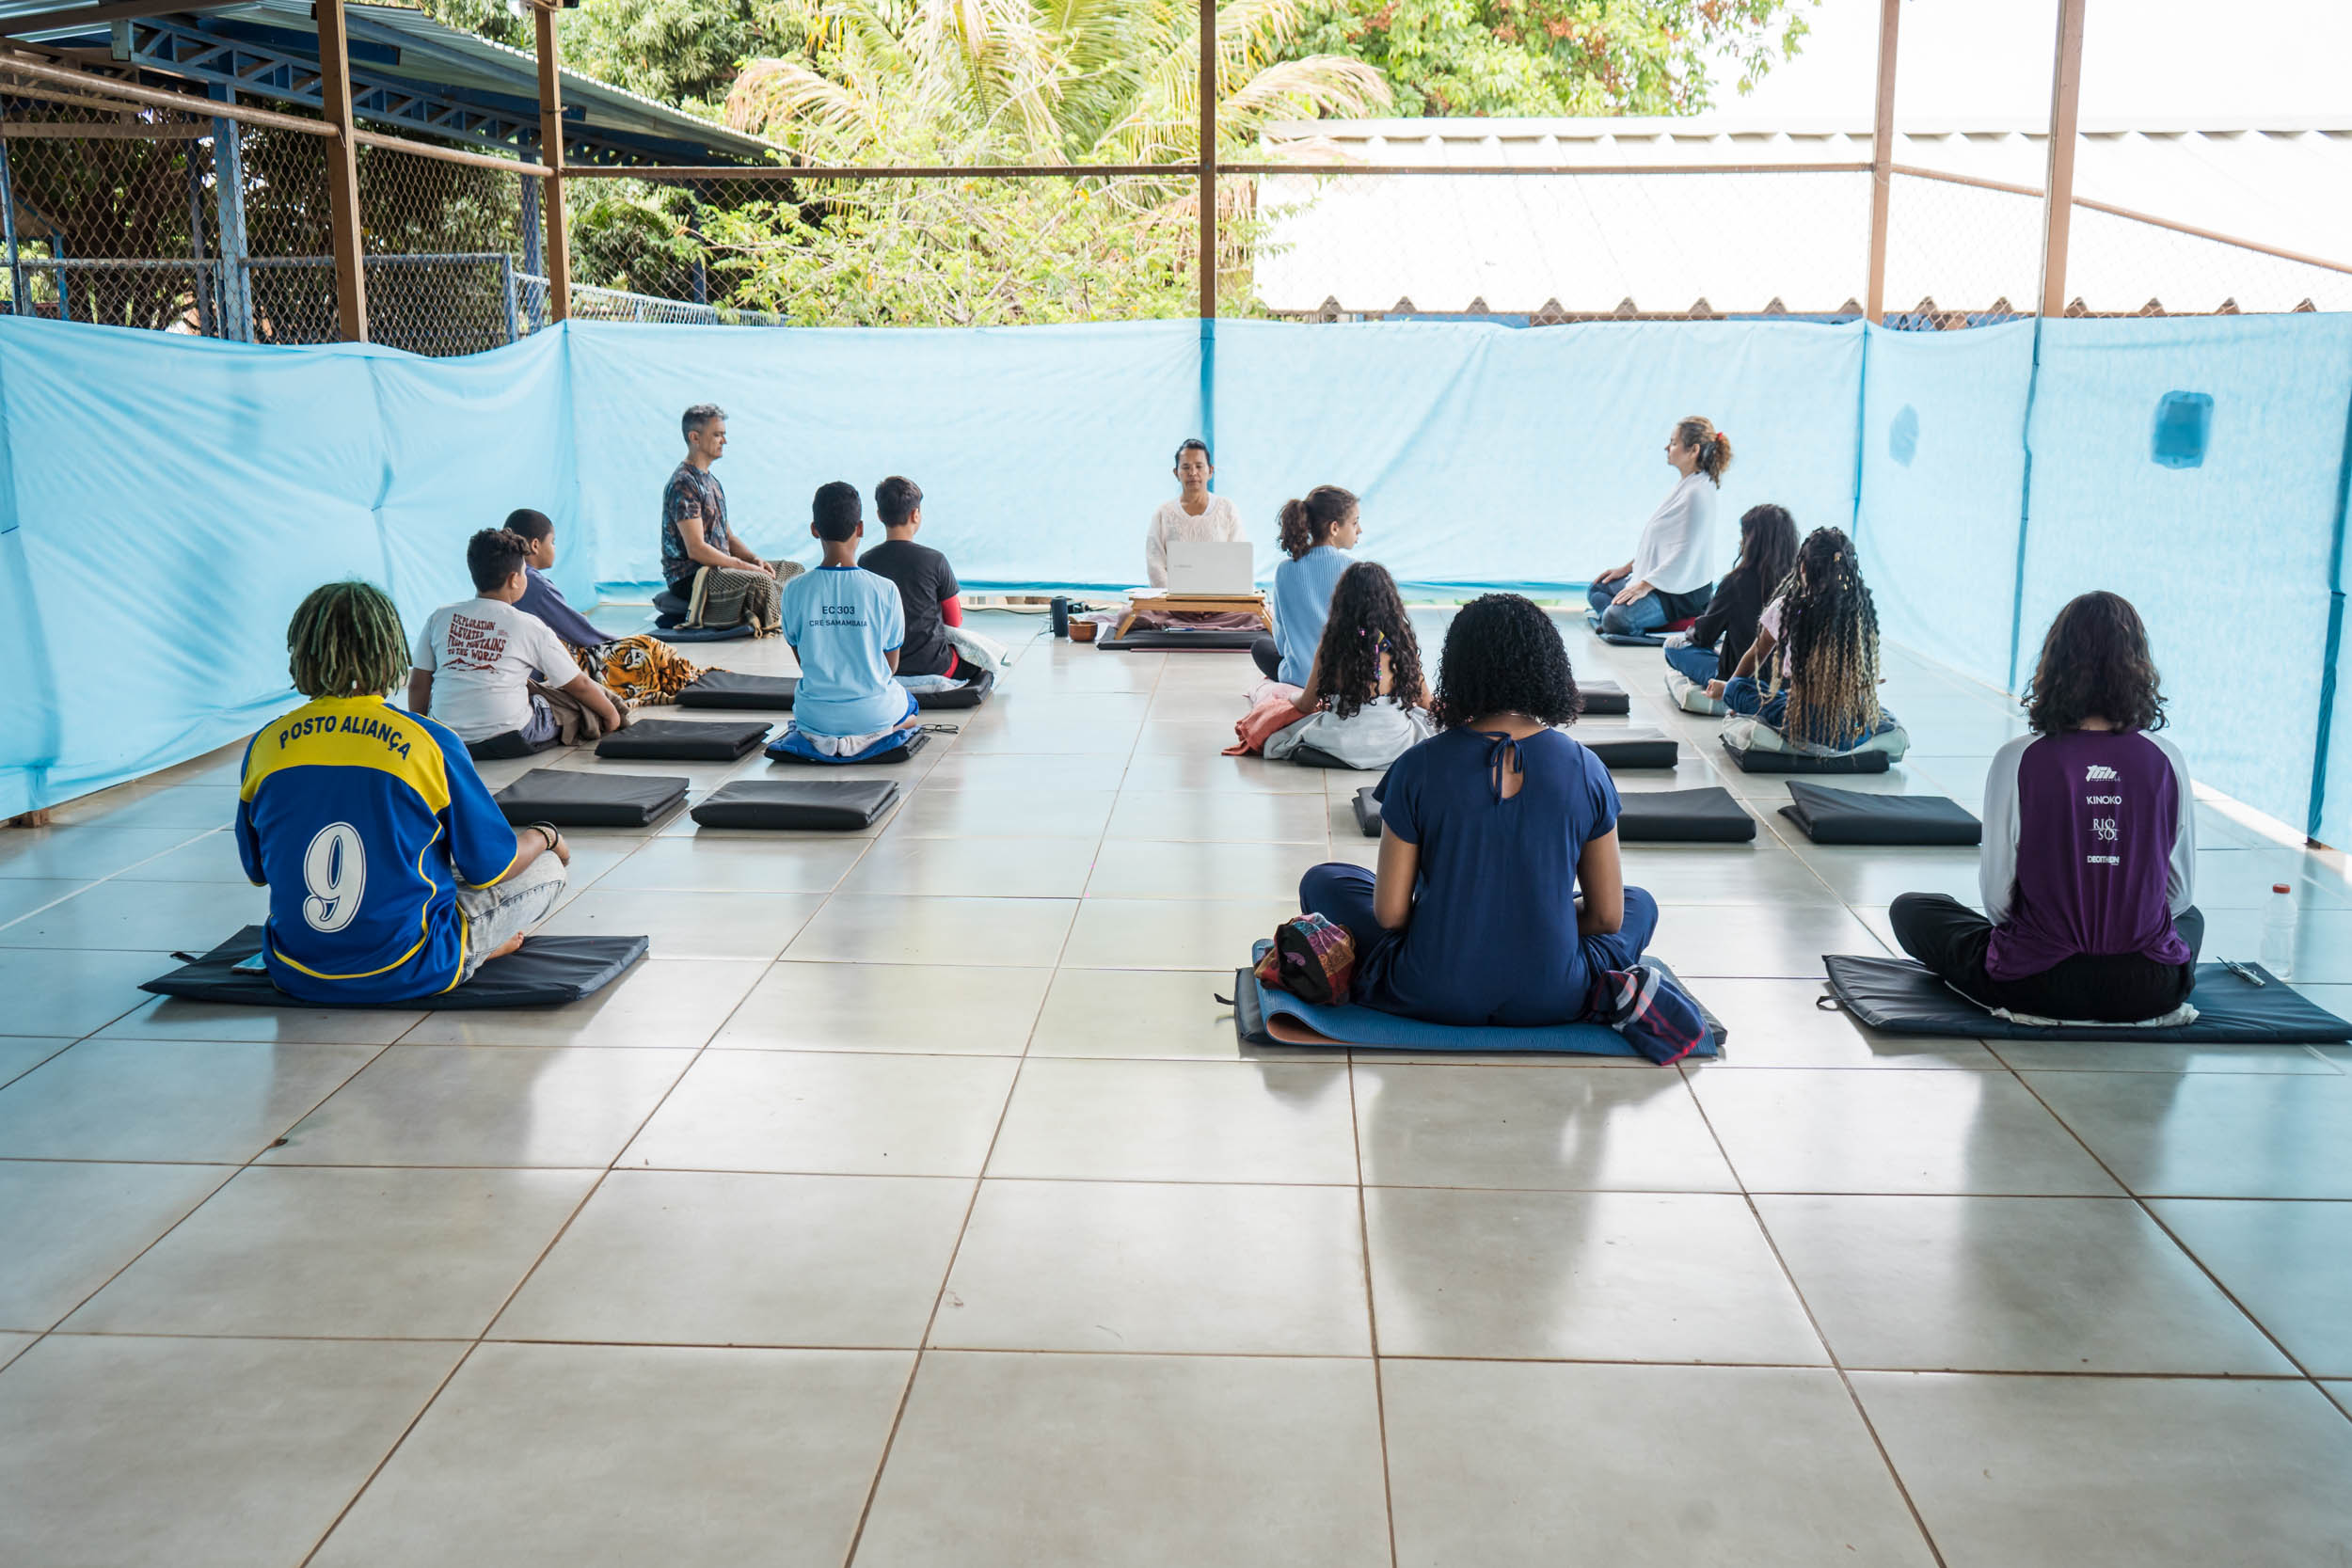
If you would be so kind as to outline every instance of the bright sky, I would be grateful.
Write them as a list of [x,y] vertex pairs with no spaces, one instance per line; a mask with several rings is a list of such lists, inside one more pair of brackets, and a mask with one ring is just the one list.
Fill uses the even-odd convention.
[[[2088,0],[2082,111],[2085,119],[2125,118],[2169,121],[2200,119],[2352,118],[2352,88],[2344,63],[2352,58],[2352,0]],[[1903,0],[1896,112],[1900,119],[2047,118],[2057,0]],[[1728,75],[1718,75],[1717,112],[1778,119],[1868,119],[1874,90],[1879,0],[1822,0],[1806,11],[1812,29],[1798,58],[1779,64],[1751,96],[1739,97]]]

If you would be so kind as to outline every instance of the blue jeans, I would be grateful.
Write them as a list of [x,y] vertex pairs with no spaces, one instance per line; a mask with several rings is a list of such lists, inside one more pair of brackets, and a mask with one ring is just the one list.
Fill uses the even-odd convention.
[[1714,650],[1693,647],[1670,647],[1662,649],[1665,662],[1683,676],[1702,685],[1715,678],[1719,668],[1718,656]]
[[[1375,912],[1375,873],[1348,863],[1328,863],[1311,867],[1302,878],[1299,896],[1302,912],[1317,913],[1346,927],[1355,941],[1359,974],[1372,954],[1402,935],[1380,927]],[[1641,887],[1625,886],[1623,920],[1616,933],[1581,935],[1579,944],[1588,976],[1603,970],[1625,970],[1637,960],[1655,936],[1660,911],[1654,897]]]
[[[1788,692],[1785,688],[1766,699],[1755,677],[1734,677],[1726,683],[1724,700],[1730,714],[1756,718],[1764,725],[1787,736],[1785,725]],[[1791,736],[1788,738],[1837,751],[1851,751],[1876,736],[1897,726],[1896,717],[1883,708],[1880,724],[1867,734],[1855,732],[1840,736]]]
[[1616,606],[1612,602],[1625,585],[1625,578],[1613,583],[1593,585],[1588,594],[1588,602],[1593,611],[1600,617],[1600,630],[1613,635],[1639,635],[1653,634],[1665,625],[1668,617],[1654,590],[1627,606]]

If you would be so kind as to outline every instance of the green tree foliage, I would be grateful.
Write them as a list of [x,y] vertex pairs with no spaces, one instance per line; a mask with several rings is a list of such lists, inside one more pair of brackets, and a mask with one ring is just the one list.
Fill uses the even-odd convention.
[[[839,0],[821,12],[804,57],[761,59],[747,65],[728,99],[727,118],[818,165],[1081,165],[1179,162],[1198,157],[1197,8],[1185,0]],[[1193,309],[1197,186],[1188,179],[1099,176],[1015,182],[976,180],[803,182],[801,206],[773,200],[705,214],[699,223],[733,300],[807,323],[974,325],[1180,315]],[[1376,73],[1356,59],[1293,55],[1301,0],[1228,0],[1219,12],[1220,135],[1229,157],[1252,150],[1270,120],[1376,111],[1388,99]],[[1220,223],[1229,267],[1238,271],[1254,233],[1246,182],[1229,182]]]
[[1820,0],[1317,0],[1296,43],[1301,50],[1353,55],[1382,71],[1401,116],[1518,116],[1685,115],[1712,107],[1706,63],[1718,52],[1740,66],[1739,90],[1746,91],[1782,56],[1796,53],[1807,29],[1803,14]]
[[808,8],[790,0],[585,0],[578,9],[563,13],[559,23],[560,44],[566,65],[615,86],[714,118],[746,59],[802,55],[808,43]]

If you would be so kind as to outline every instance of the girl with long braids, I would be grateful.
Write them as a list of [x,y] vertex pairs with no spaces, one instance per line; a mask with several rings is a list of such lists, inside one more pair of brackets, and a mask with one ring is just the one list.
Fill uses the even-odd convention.
[[1837,528],[1820,528],[1806,536],[1791,571],[1761,615],[1756,638],[1729,680],[1709,682],[1709,693],[1723,698],[1731,714],[1755,718],[1796,744],[1829,752],[1849,751],[1896,724],[1879,704],[1880,641],[1874,605],[1848,535]]
[[1376,873],[1347,863],[1313,866],[1301,880],[1300,908],[1347,927],[1357,946],[1359,1000],[1403,1016],[1455,1024],[1545,1025],[1574,1022],[1587,1014],[1597,971],[1630,969],[1655,932],[1659,908],[1646,891],[1625,885],[1616,830],[1619,798],[1602,763],[1559,726],[1574,722],[1581,703],[1561,634],[1542,609],[1517,594],[1495,594],[1463,606],[1448,628],[1437,689],[1438,734],[1400,756],[1378,787],[1383,829]]
[[1435,732],[1417,640],[1391,573],[1377,563],[1365,562],[1348,565],[1330,594],[1328,614],[1307,677],[1293,705],[1302,717],[1266,739],[1263,752],[1268,760],[1283,760],[1306,746],[1356,768],[1382,768]]
[[244,870],[270,893],[263,962],[277,988],[302,1001],[375,1005],[408,1001],[463,985],[488,960],[513,951],[551,911],[565,883],[570,849],[554,827],[510,827],[456,735],[435,720],[391,707],[384,699],[410,672],[407,644],[397,610],[380,589],[347,580],[315,589],[299,606],[286,633],[293,686],[310,701],[259,731],[246,750],[234,833]]
[[1287,559],[1277,566],[1272,594],[1275,636],[1258,639],[1250,650],[1263,675],[1290,686],[1304,686],[1322,634],[1333,589],[1342,574],[1355,562],[1351,551],[1362,534],[1357,496],[1339,486],[1326,484],[1311,488],[1305,498],[1286,501],[1279,511],[1279,543]]

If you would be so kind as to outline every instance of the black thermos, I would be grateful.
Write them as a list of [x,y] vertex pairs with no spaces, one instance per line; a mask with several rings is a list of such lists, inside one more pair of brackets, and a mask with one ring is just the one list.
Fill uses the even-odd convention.
[[1070,622],[1071,601],[1065,596],[1054,596],[1050,601],[1050,607],[1053,636],[1066,640],[1070,633]]

